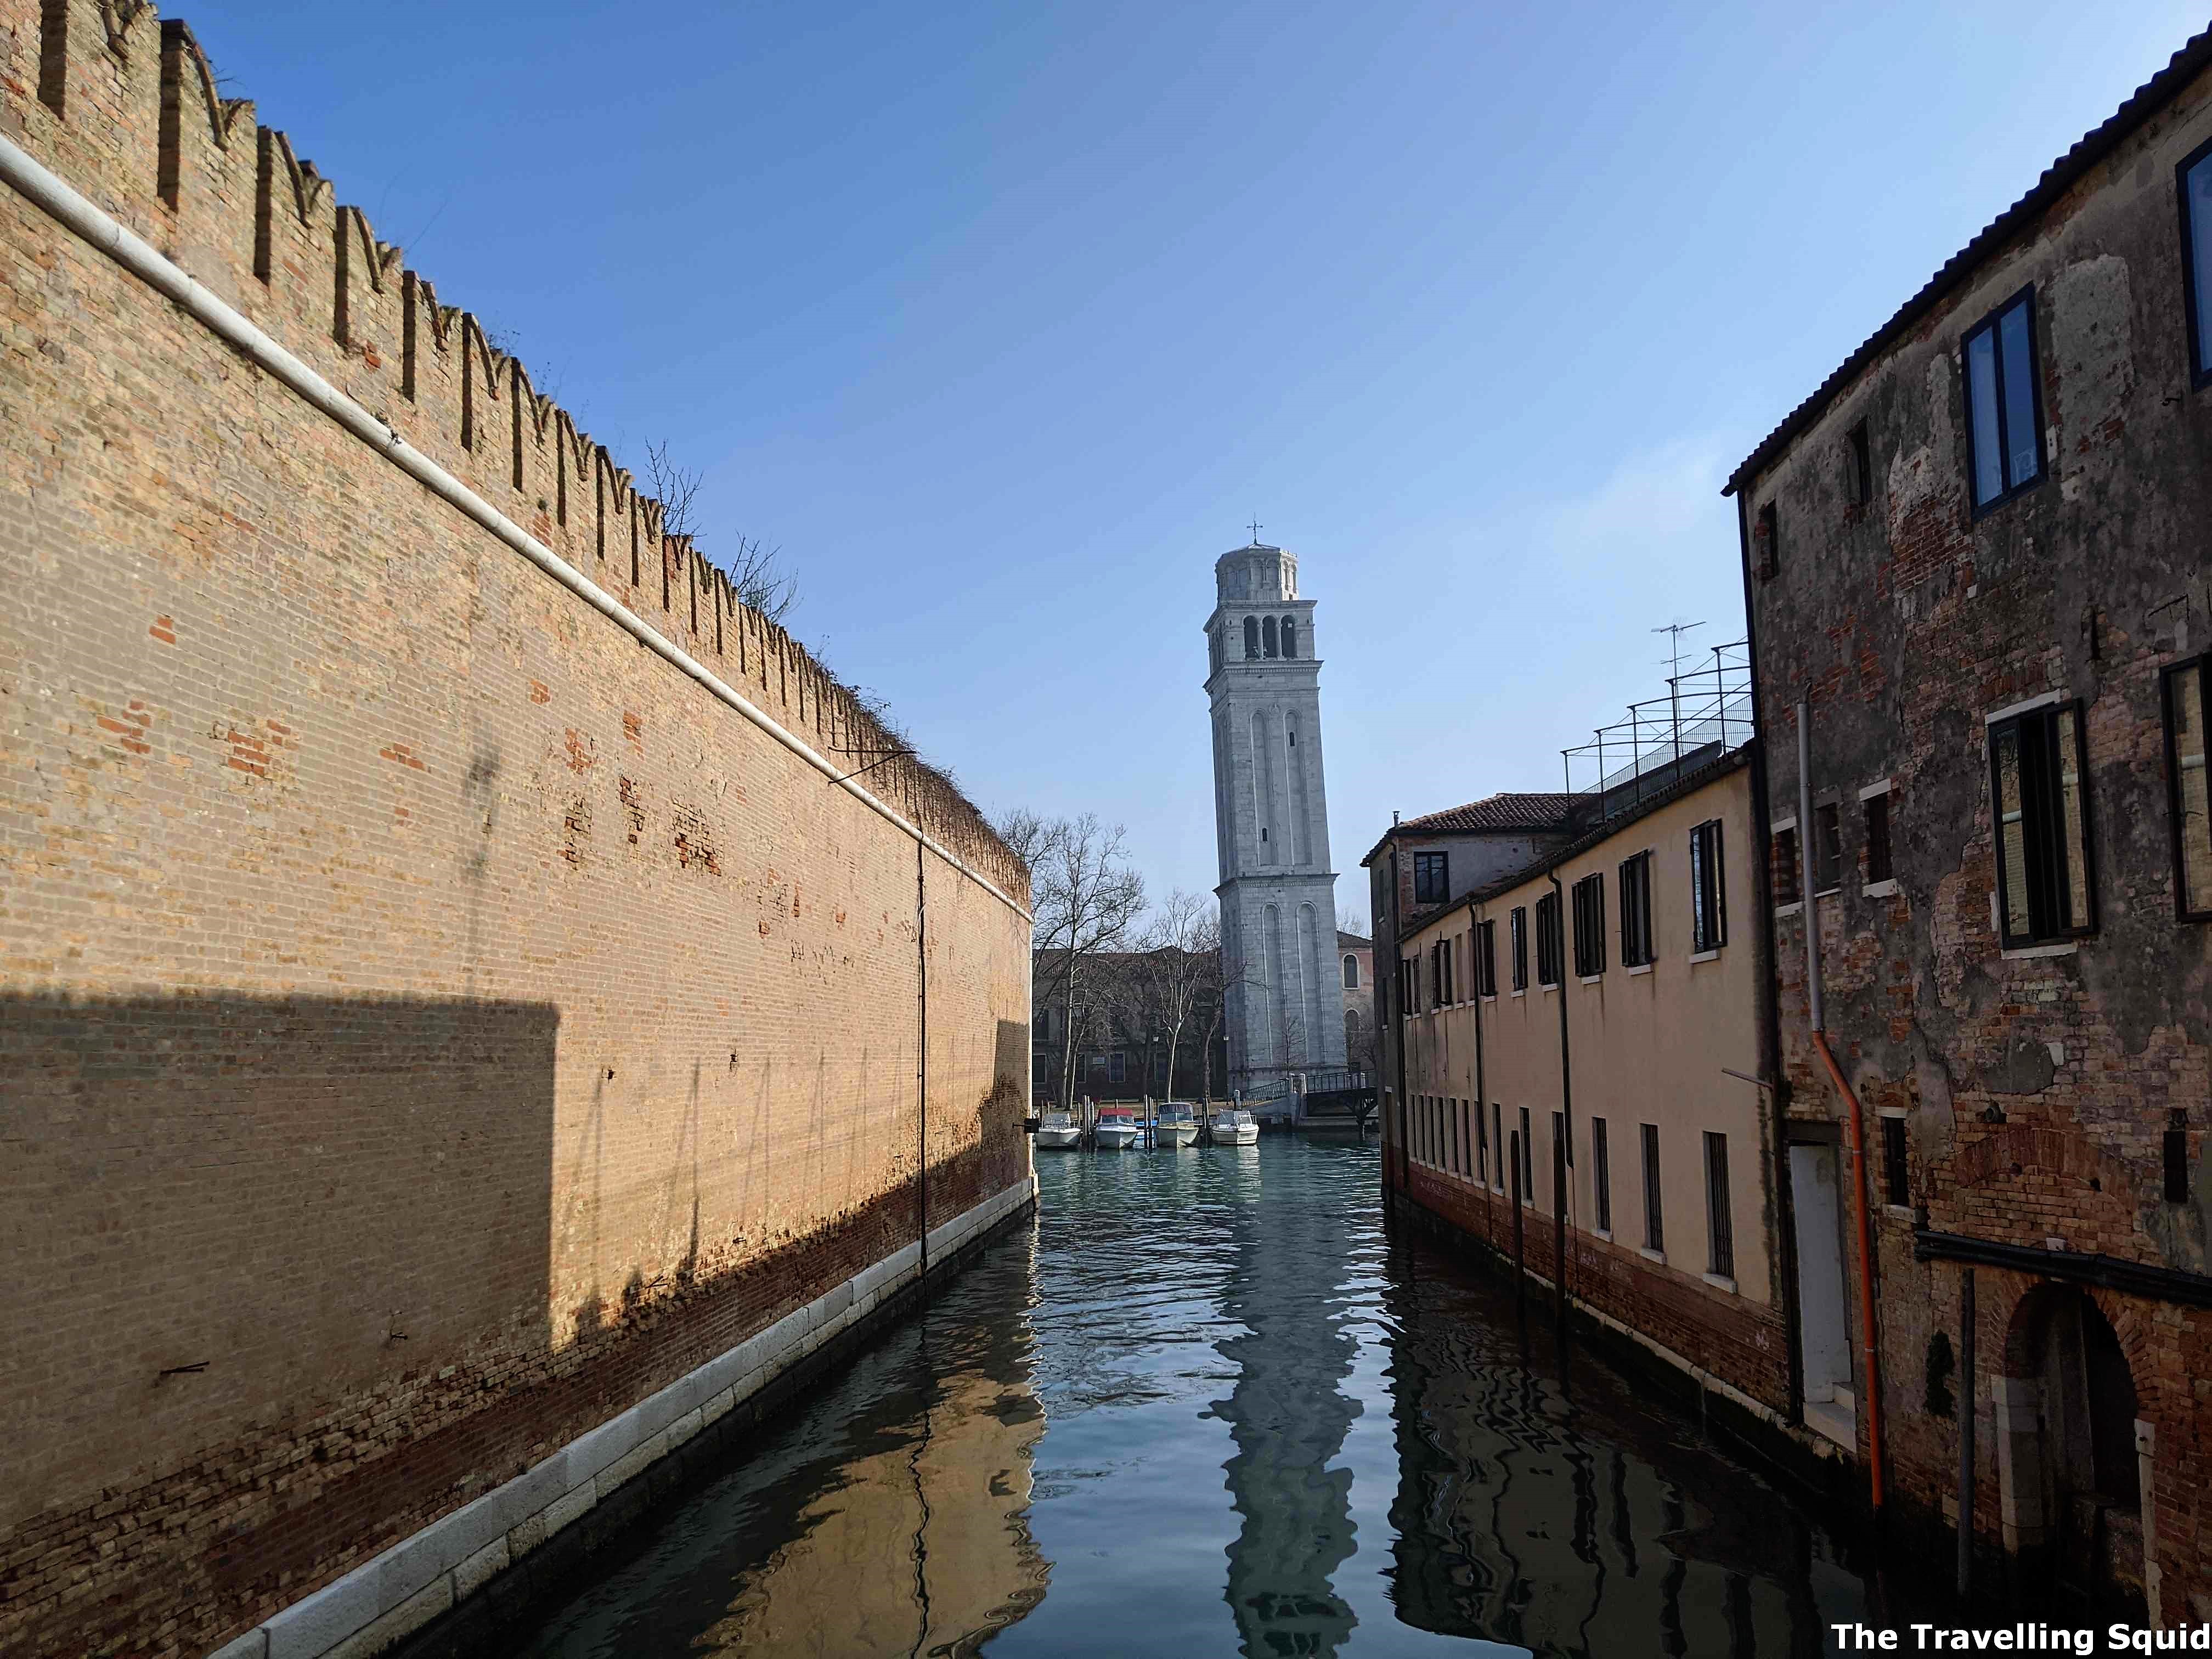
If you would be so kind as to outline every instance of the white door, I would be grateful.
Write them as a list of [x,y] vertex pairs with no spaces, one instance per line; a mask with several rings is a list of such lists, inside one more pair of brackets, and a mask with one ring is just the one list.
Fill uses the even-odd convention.
[[1805,1401],[1811,1402],[1832,1402],[1838,1387],[1849,1389],[1850,1374],[1840,1236],[1839,1152],[1831,1146],[1798,1143],[1790,1146],[1800,1308],[1800,1340]]

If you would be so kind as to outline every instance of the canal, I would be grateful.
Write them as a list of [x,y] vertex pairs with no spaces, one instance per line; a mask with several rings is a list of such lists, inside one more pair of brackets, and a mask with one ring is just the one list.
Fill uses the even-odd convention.
[[1271,1137],[1255,1148],[1039,1153],[1042,1210],[757,1444],[746,1461],[658,1520],[512,1653],[568,1659],[774,1656],[1402,1655],[1456,1651],[1574,1655],[1809,1655],[1825,1651],[1824,1626],[1869,1613],[1870,1587],[1803,1507],[1686,1421],[1579,1352],[1563,1385],[1548,1328],[1522,1336],[1510,1291],[1382,1223],[1376,1151]]

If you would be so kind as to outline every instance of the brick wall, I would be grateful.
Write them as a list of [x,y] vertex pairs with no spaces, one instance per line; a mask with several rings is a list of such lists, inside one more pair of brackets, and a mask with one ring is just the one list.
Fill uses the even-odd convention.
[[[1025,1172],[1029,930],[1024,874],[967,802],[918,763],[878,765],[867,787],[944,854],[856,798],[8,188],[0,188],[0,1131],[3,1451],[0,1453],[0,1647],[25,1654],[203,1653],[900,1246],[940,1223]],[[613,461],[418,276],[247,106],[222,100],[187,30],[130,4],[0,0],[0,128],[832,763],[877,759],[884,731],[779,629],[742,606]]]
[[[1905,1115],[1917,1224],[2027,1249],[2094,1252],[2186,1274],[2212,1269],[2212,1184],[2203,1156],[2212,1069],[2212,936],[2177,919],[2159,673],[2212,641],[2201,530],[2212,507],[2212,404],[2189,383],[2175,164],[2212,136],[2212,84],[2198,74],[2008,242],[1962,271],[1958,287],[1830,395],[1813,424],[1740,483],[1747,512],[1776,507],[1779,570],[1748,584],[1776,819],[1798,816],[1794,704],[1809,695],[1813,799],[1841,808],[1844,879],[1819,908],[1826,1019],[1833,1046],[1869,1117],[1886,1108]],[[2008,952],[1995,926],[1988,716],[2050,692],[2082,700],[2099,926],[2078,944]],[[2168,1619],[2212,1615],[2212,1447],[2205,1437],[2205,1312],[2178,1303],[2098,1291],[2095,1300],[2127,1352],[2141,1416],[2156,1430],[2154,1484]],[[1870,1169],[1892,1507],[1933,1516],[1954,1486],[1956,1423],[1921,1411],[1932,1337],[1958,1334],[1959,1267],[1913,1258],[1911,1209],[1882,1210],[1879,1164]],[[2041,483],[1978,518],[1970,503],[1960,356],[1964,334],[2025,288],[2033,289],[2047,460]],[[1839,1108],[1808,1039],[1802,912],[1776,921],[1780,1034],[1796,1115],[1830,1119]],[[1990,1390],[2010,1333],[2033,1326],[2034,1274],[1990,1273],[1981,1287],[1984,1494],[1998,1488]],[[1895,890],[1868,879],[1863,790],[1888,781]],[[2186,1126],[2189,1197],[2167,1201],[2160,1152],[2175,1111]],[[1873,461],[1873,500],[1853,501],[1846,434],[1864,422]]]

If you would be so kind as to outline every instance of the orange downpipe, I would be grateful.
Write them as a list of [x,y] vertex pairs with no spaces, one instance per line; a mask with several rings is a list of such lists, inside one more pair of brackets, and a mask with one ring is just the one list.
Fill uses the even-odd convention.
[[1812,1030],[1813,1042],[1835,1087],[1848,1103],[1860,1297],[1864,1384],[1868,1404],[1869,1449],[1871,1507],[1878,1516],[1884,1504],[1882,1411],[1873,1285],[1871,1227],[1863,1164],[1863,1112],[1859,1100],[1844,1079],[1829,1048],[1824,1030]]

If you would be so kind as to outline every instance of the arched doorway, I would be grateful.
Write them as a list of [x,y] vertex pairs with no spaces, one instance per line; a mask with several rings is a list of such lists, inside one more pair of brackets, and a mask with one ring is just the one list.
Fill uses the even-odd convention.
[[2142,1592],[2143,1580],[2142,1483],[2136,1437],[2141,1404],[2127,1357],[2112,1323],[2087,1292],[2072,1286],[2044,1284],[2021,1298],[2007,1343],[2007,1375],[1999,1388],[2000,1474],[2008,1544],[2038,1550],[2066,1588],[2092,1596]]

